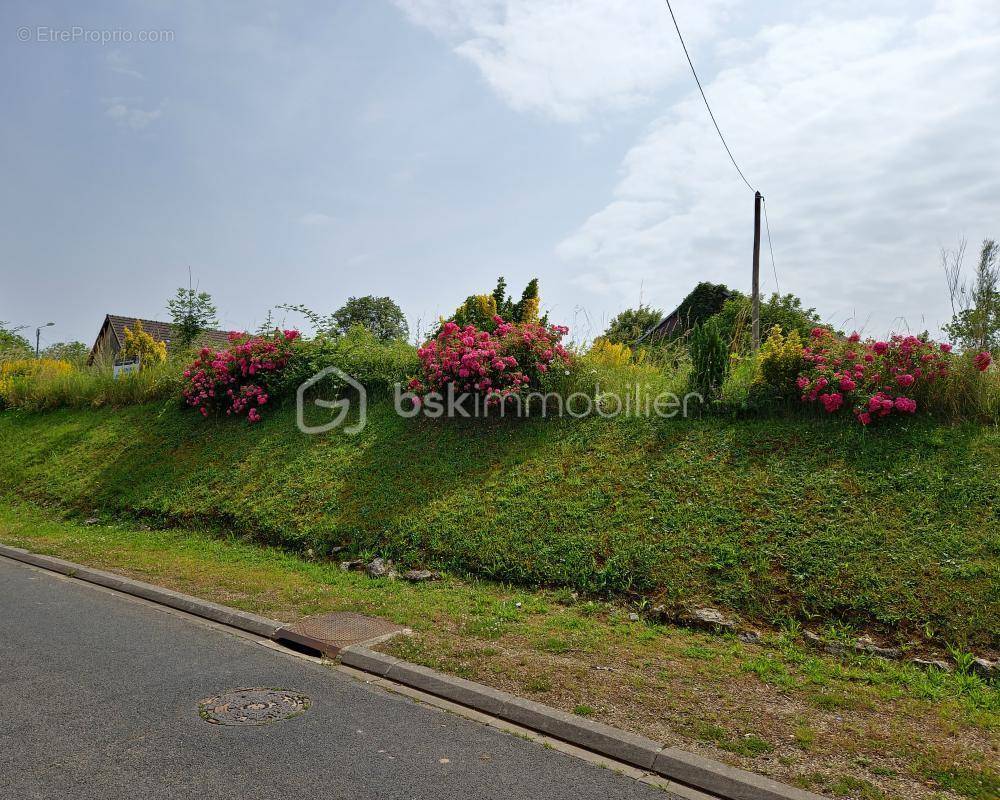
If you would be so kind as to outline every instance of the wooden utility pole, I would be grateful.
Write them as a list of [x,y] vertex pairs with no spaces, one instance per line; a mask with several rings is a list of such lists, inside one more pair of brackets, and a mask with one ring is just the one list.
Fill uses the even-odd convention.
[[752,335],[754,352],[760,348],[760,308],[759,275],[760,233],[761,213],[761,205],[762,197],[759,191],[755,191],[754,219],[753,263],[752,286]]

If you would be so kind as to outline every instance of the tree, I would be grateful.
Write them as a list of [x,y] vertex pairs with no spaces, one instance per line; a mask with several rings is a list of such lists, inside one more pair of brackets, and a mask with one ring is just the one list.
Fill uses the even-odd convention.
[[124,336],[125,340],[119,355],[124,359],[134,359],[138,361],[141,369],[145,369],[154,364],[163,362],[166,358],[167,351],[165,342],[156,340],[147,332],[143,328],[141,321],[136,320],[134,326],[124,328]]
[[90,348],[85,343],[78,341],[71,342],[61,342],[50,345],[42,351],[42,356],[48,359],[65,361],[78,366],[83,365],[88,359],[90,352]]
[[661,322],[664,315],[660,309],[655,309],[647,305],[640,304],[637,308],[624,310],[614,317],[601,338],[612,344],[620,344],[631,345],[645,333]]
[[993,240],[984,240],[974,280],[970,287],[961,280],[962,257],[964,253],[964,241],[949,265],[948,254],[944,255],[945,269],[952,301],[953,319],[944,328],[950,339],[964,350],[995,352],[1000,349],[1000,246]]
[[506,321],[516,323],[539,323],[546,326],[548,320],[547,315],[539,317],[540,302],[538,278],[534,278],[527,284],[519,301],[515,303],[510,296],[506,294],[507,284],[503,276],[499,276],[492,294],[470,295],[450,318],[461,326],[473,325],[480,330],[494,331],[496,324],[492,317],[498,316]]
[[10,360],[26,358],[33,356],[34,352],[32,347],[28,340],[19,333],[21,328],[8,327],[9,323],[0,320],[0,360]]
[[360,326],[365,328],[381,341],[405,340],[409,333],[408,324],[400,307],[390,297],[376,297],[370,295],[361,297],[350,297],[346,303],[332,315],[335,333],[346,334],[352,327]]
[[[807,340],[811,330],[822,321],[814,308],[803,308],[801,299],[791,294],[780,295],[774,292],[770,297],[762,300],[760,308],[761,330],[768,331],[777,325],[785,332],[798,331],[803,340]],[[750,298],[735,291],[732,296],[724,304],[721,311],[713,318],[718,321],[720,334],[725,342],[735,351],[744,351],[750,347],[752,332],[752,303]]]
[[209,294],[190,288],[179,288],[175,298],[168,301],[167,306],[172,319],[173,335],[178,344],[184,347],[191,345],[202,331],[218,326],[216,318],[216,309]]

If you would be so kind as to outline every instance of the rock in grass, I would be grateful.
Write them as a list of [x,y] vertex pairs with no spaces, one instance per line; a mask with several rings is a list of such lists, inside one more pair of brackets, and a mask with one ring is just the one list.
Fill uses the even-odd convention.
[[99,523],[100,519],[97,517],[89,517],[84,520],[82,524],[89,525],[93,525]]
[[422,582],[440,580],[441,574],[432,570],[420,569],[413,569],[404,573],[402,577],[406,580],[412,582]]
[[709,607],[696,607],[684,611],[680,616],[680,621],[694,627],[712,630],[724,630],[735,631],[739,628],[736,621],[717,609]]
[[971,671],[981,677],[988,679],[994,677],[1000,676],[1000,661],[994,661],[981,657],[975,657],[971,663]]
[[943,660],[925,659],[916,657],[911,659],[910,658],[910,663],[923,668],[935,668],[945,672],[953,672],[953,666],[949,663]]
[[396,576],[396,572],[393,564],[390,560],[377,557],[367,564],[365,568],[369,577],[376,579]]
[[340,562],[340,569],[345,572],[350,571],[360,571],[365,569],[366,565],[364,561],[360,559],[352,560]]
[[898,660],[901,656],[901,651],[896,648],[880,646],[868,637],[862,637],[857,639],[853,647],[856,652],[875,656],[891,660]]

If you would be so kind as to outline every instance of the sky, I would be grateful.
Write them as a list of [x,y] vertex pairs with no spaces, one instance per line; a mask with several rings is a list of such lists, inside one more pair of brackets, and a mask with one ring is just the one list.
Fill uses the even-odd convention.
[[[670,311],[699,280],[750,291],[754,196],[730,163],[701,101],[663,0],[344,0],[340,2],[4,2],[0,8],[0,320],[31,328],[51,320],[44,342],[94,339],[106,312],[164,320],[166,302],[189,278],[213,295],[224,329],[254,328],[280,304],[303,304],[326,315],[357,294],[390,295],[401,305],[414,331],[425,331],[472,293],[489,293],[501,273],[516,293],[532,276],[540,278],[543,307],[579,341],[595,337],[616,313],[642,302]],[[674,0],[674,9],[719,124],[747,180],[765,196],[774,262],[765,232],[761,257],[762,290],[795,293],[837,327],[879,335],[891,330],[938,330],[951,316],[940,251],[969,240],[968,269],[983,238],[1000,236],[1000,4],[993,0],[776,1]],[[302,318],[277,310],[275,320],[298,325]]]

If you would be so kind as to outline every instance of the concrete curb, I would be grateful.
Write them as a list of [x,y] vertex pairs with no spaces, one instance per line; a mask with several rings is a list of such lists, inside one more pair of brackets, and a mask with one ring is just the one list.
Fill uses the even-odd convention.
[[119,575],[91,568],[53,557],[36,554],[25,550],[0,544],[0,555],[74,578],[136,596],[223,624],[272,639],[275,633],[284,624],[254,614],[230,608]]
[[341,662],[348,666],[449,700],[554,737],[729,800],[825,800],[818,795],[636,735],[491,688],[406,662],[354,644],[340,651]]
[[[342,663],[355,669],[413,688],[545,734],[727,800],[826,800],[818,795],[636,735],[482,685],[397,659],[359,645],[343,648],[339,654]],[[115,574],[0,544],[0,555],[18,561],[148,600],[273,640],[283,623]]]

